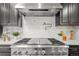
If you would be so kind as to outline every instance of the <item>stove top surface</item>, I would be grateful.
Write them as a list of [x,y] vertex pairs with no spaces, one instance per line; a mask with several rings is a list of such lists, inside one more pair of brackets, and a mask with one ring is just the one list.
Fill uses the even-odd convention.
[[31,46],[65,46],[65,44],[64,43],[57,40],[53,38],[31,38],[33,39],[29,38],[25,38],[15,43],[14,46],[17,46],[15,45],[21,46],[23,45],[26,46],[24,45],[28,46],[26,45]]

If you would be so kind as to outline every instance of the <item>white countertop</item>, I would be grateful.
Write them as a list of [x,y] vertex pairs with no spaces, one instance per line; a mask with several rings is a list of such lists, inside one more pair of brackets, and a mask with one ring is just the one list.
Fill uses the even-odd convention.
[[10,41],[4,41],[3,38],[0,38],[0,45],[12,45],[16,42],[20,40],[22,39],[10,39]]
[[[22,40],[22,38],[18,39],[12,39],[9,41],[3,41],[2,37],[1,39],[0,37],[0,45],[12,45],[16,42],[20,40]],[[57,39],[61,39],[59,40],[67,45],[79,45],[79,42],[75,40],[68,40],[65,42],[61,40],[63,39],[59,38]],[[76,42],[75,44],[73,43]]]

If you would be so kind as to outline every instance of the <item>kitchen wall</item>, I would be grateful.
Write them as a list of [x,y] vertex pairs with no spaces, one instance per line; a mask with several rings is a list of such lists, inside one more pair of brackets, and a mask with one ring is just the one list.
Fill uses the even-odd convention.
[[[10,26],[4,26],[3,28],[3,32],[6,32],[4,31],[9,32],[11,38],[12,36],[13,38],[12,33],[12,32],[17,31],[19,31],[22,35],[23,33],[22,37],[25,38],[56,38],[56,39],[65,43],[68,45],[71,44],[79,44],[79,35],[78,37],[79,33],[79,27],[78,26],[72,27],[74,26],[55,26],[55,16],[51,17],[23,17],[23,27],[21,28],[22,27]],[[68,37],[66,42],[62,40],[62,37],[57,35],[59,34],[58,33],[61,31],[63,31],[67,36]],[[74,40],[70,40],[69,38],[70,32],[70,30],[72,30],[76,33],[75,34]],[[51,25],[52,23],[52,27]]]
[[13,32],[19,32],[20,34],[17,38],[17,39],[21,39],[22,38],[22,34],[23,32],[21,27],[15,26],[4,26],[3,29],[3,33],[5,33],[6,31],[7,35],[11,38],[9,39],[14,39],[16,37],[13,36]]
[[[53,37],[51,32],[53,27],[55,26],[54,20],[53,20],[55,17],[25,17],[25,19],[23,19],[23,33],[24,33],[24,37],[28,37],[29,38],[31,37],[31,38],[50,38],[50,37],[52,38]],[[45,25],[45,23],[49,23],[50,25]],[[52,26],[51,26],[52,25]]]
[[[55,26],[55,16],[51,17],[23,17],[23,35],[24,33],[23,37],[32,38],[56,38],[58,40],[63,42],[67,44],[79,44],[78,42],[79,40],[78,33],[79,35],[79,27],[67,26]],[[62,37],[60,36],[58,36],[58,34],[61,30],[62,31],[67,35],[67,39],[68,39],[66,42],[62,40]],[[69,38],[70,32],[72,29],[75,33],[75,35],[74,40],[71,40],[69,39],[70,37]],[[52,24],[52,26],[50,25],[45,25],[45,23],[50,24]]]

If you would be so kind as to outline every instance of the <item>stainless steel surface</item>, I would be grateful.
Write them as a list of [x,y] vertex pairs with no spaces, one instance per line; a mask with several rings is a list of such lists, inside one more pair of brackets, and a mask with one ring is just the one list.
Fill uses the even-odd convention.
[[3,26],[1,24],[0,26],[0,39],[2,36],[3,30]]
[[[28,10],[26,9],[21,8],[23,9],[18,9],[18,10],[22,15],[30,17],[31,16],[37,16],[41,17],[48,16],[55,16],[55,14],[61,9],[51,9],[51,8],[46,10],[49,10],[47,11],[43,11],[45,10],[41,11],[28,11],[30,10],[26,11]],[[37,10],[43,10],[41,9],[35,9]]]
[[0,56],[10,56],[11,54],[11,49],[9,45],[0,45]]
[[19,26],[19,24],[22,24],[18,22],[22,21],[17,18],[17,9],[15,7],[15,3],[0,3],[0,25],[9,26]]
[[31,46],[29,45],[34,46],[38,46],[36,45],[41,46],[47,46],[45,45],[50,46],[61,46],[61,45],[65,46],[65,44],[64,43],[59,41],[54,38],[26,38],[22,39],[21,41],[19,41],[12,46],[17,46],[15,45],[19,46],[26,45],[27,46]]
[[34,45],[38,44],[36,45],[41,45],[46,44],[51,45],[52,43],[47,39],[49,38],[42,39],[44,38],[34,38],[30,39],[27,43],[28,45],[32,44],[31,45],[33,44]]
[[[50,16],[54,16],[62,7],[63,6],[59,3],[28,3],[24,4],[16,4],[15,7],[17,6],[17,8],[19,11],[20,12],[25,16],[29,16],[27,17],[32,16],[34,17],[35,16],[39,17]],[[24,7],[25,8],[20,8],[20,7]]]
[[63,8],[61,4],[59,3],[16,3],[15,6],[15,8],[21,8],[32,9],[36,9],[43,8],[41,9],[50,8]]
[[[60,14],[58,15],[56,15],[56,25],[59,26],[79,26],[79,20],[78,22],[79,18],[79,10],[78,6],[79,8],[79,3],[62,3],[63,9],[60,10]],[[75,20],[74,21],[74,19],[75,19]]]
[[29,17],[33,16],[34,17],[38,16],[36,17],[43,17],[50,16],[48,17],[53,16],[55,16],[56,12],[56,10],[52,11],[53,12],[49,11],[35,11],[23,12],[22,14],[27,17],[27,16]]
[[56,46],[52,47],[42,47],[38,48],[37,46],[37,48],[33,47],[26,47],[28,48],[22,47],[12,47],[11,50],[11,55],[19,56],[17,55],[25,56],[23,55],[28,56],[26,55],[31,56],[35,55],[40,56],[38,55],[45,56],[55,56],[53,55],[58,56],[56,55],[63,56],[61,55],[66,56],[68,55],[68,47],[63,47],[65,46],[59,47],[54,47]]
[[38,39],[40,38],[34,39],[35,38],[32,39],[28,38],[24,38],[24,39],[16,43],[12,46],[11,47],[11,55],[16,55],[14,56],[18,55],[25,56],[23,55],[29,56],[38,55],[36,56],[43,55],[41,56],[50,55],[68,55],[68,46],[65,46],[64,43],[58,41],[53,38],[54,39],[49,39],[45,38],[45,39],[42,38]]

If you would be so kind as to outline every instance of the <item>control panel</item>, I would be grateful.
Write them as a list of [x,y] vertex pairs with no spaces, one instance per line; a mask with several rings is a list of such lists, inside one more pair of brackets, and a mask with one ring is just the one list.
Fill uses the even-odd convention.
[[35,48],[31,47],[33,48],[29,47],[28,48],[26,47],[27,48],[23,47],[14,47],[12,48],[11,49],[11,55],[14,55],[19,56],[17,55],[26,56],[31,56],[35,55],[36,56],[40,55],[45,56],[51,56],[55,55],[56,56],[61,56],[59,55],[63,56],[61,55],[66,56],[68,55],[68,48],[66,47],[42,47],[38,48],[37,46],[37,48],[33,47]]

